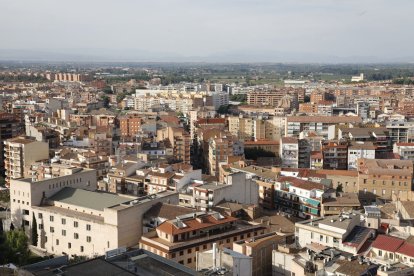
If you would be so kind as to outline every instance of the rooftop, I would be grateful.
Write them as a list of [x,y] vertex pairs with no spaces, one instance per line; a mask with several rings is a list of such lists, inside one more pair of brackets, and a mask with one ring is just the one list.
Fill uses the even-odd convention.
[[391,252],[396,252],[399,247],[404,243],[404,240],[390,236],[384,235],[378,235],[374,242],[372,243],[372,247],[375,248]]
[[129,202],[138,198],[122,196],[115,194],[108,193],[99,191],[91,191],[80,189],[73,188],[69,187],[64,187],[58,192],[48,199],[50,200],[83,207],[100,211],[104,211],[104,208],[108,208],[123,203]]
[[291,122],[310,123],[353,123],[362,122],[361,118],[357,116],[290,116],[292,117],[287,117],[287,122]]
[[192,215],[187,218],[179,218],[172,220],[166,221],[159,225],[157,229],[168,234],[173,235],[189,232],[214,226],[224,224],[228,224],[228,223],[237,221],[239,219],[229,216],[224,216],[217,213],[206,213],[208,214],[196,215]]

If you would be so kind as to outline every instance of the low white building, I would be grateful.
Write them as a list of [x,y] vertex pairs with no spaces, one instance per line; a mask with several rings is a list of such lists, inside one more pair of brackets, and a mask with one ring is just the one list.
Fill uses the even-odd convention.
[[314,243],[322,246],[331,247],[353,254],[357,254],[368,238],[372,237],[374,230],[372,229],[360,226],[361,222],[360,214],[347,213],[336,216],[331,216],[324,218],[309,220],[296,223],[295,228],[296,241],[299,246],[304,247],[312,248]]

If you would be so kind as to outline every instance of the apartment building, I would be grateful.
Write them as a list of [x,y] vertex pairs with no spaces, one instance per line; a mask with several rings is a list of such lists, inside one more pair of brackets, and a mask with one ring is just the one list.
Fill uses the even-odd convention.
[[360,142],[372,142],[376,148],[377,153],[389,152],[392,148],[391,140],[389,134],[389,130],[383,127],[373,128],[360,128],[356,127],[350,128],[342,127],[338,129],[338,139],[340,140],[344,138],[351,141]]
[[299,142],[297,138],[293,137],[282,137],[280,141],[280,150],[279,154],[281,159],[282,159],[282,167],[289,168],[298,168],[299,162]]
[[254,179],[259,187],[259,205],[267,209],[275,209],[275,182],[279,176],[279,171],[275,169],[270,169],[262,167],[254,166],[247,166],[244,162],[240,162],[240,164],[234,163],[229,166],[231,171],[236,172],[241,172],[245,173],[248,179]]
[[360,226],[360,215],[351,213],[343,213],[337,216],[330,216],[323,218],[318,218],[295,223],[295,229],[296,243],[301,247],[310,247],[314,244],[333,248],[356,255],[368,239],[372,237],[375,232],[372,229]]
[[34,182],[30,179],[11,180],[11,209],[12,221],[15,227],[23,227],[27,233],[31,233],[30,229],[35,223],[38,228],[38,249],[55,255],[84,256],[91,257],[105,254],[106,251],[122,247],[129,247],[137,244],[142,233],[142,215],[157,202],[169,202],[173,204],[178,204],[178,194],[171,192],[165,192],[149,197],[138,198],[95,191],[96,187],[96,173],[92,170],[81,169],[71,174]]
[[35,162],[41,160],[49,159],[49,144],[45,142],[41,142],[37,141],[33,138],[21,136],[4,141],[5,158],[6,180],[6,185],[9,186],[11,179],[16,179],[30,176],[29,174],[30,166]]
[[414,123],[412,122],[407,122],[403,120],[391,120],[391,121],[387,123],[386,127],[389,132],[390,139],[392,144],[397,143],[403,143],[414,142]]
[[122,116],[118,118],[120,126],[120,131],[121,137],[136,137],[139,132],[140,132],[141,124],[143,123],[143,119],[141,115],[136,114],[134,115],[128,115]]
[[192,268],[196,267],[196,258],[197,252],[203,252],[212,249],[215,242],[219,248],[232,248],[233,242],[247,238],[252,238],[259,235],[265,234],[267,231],[266,227],[259,225],[252,225],[240,222],[237,218],[222,215],[216,212],[198,212],[180,216],[175,219],[165,221],[158,226],[155,231],[144,234],[139,241],[140,248],[147,250],[161,256]]
[[259,197],[259,191],[257,183],[251,179],[246,178],[246,174],[241,172],[236,173],[232,173],[226,176],[226,184],[210,183],[199,185],[193,183],[193,198],[194,206],[197,210],[206,211],[210,210],[220,203],[226,200],[242,204],[257,205]]
[[333,140],[327,140],[322,142],[323,165],[323,169],[340,170],[347,170],[348,166],[348,142],[344,140],[335,141]]
[[300,132],[305,131],[312,131],[322,136],[326,139],[334,139],[336,135],[335,132],[335,128],[342,125],[353,125],[362,122],[361,118],[356,116],[289,116],[286,121],[285,128],[285,136],[299,136]]
[[238,138],[228,133],[224,133],[218,137],[210,138],[209,142],[208,159],[208,166],[210,175],[219,177],[219,165],[223,162],[227,162],[227,158],[233,156],[242,156],[244,153],[244,146],[242,142],[238,140]]
[[168,126],[164,128],[157,129],[157,133],[156,138],[158,143],[159,142],[167,139],[170,143],[173,149],[173,155],[175,159],[187,164],[191,163],[190,162],[190,153],[191,139],[190,134],[186,132],[183,128],[179,127]]
[[22,134],[23,129],[23,125],[19,119],[13,114],[4,112],[0,112],[0,145],[1,143],[0,150],[0,175],[4,175],[5,171],[4,162],[5,155],[3,143],[6,140],[17,136]]
[[393,151],[394,153],[399,155],[402,160],[409,160],[414,161],[414,143],[395,143],[393,146]]
[[371,159],[375,159],[376,149],[377,147],[371,142],[362,142],[359,141],[355,142],[351,142],[348,148],[348,170],[356,170],[357,168],[357,160],[361,158]]
[[303,218],[313,218],[321,216],[321,207],[324,193],[327,188],[323,184],[304,180],[298,178],[286,176],[279,177],[274,185],[275,193],[275,204],[279,210],[292,215]]
[[[287,95],[290,95],[296,98],[295,103],[304,102],[305,90],[300,88],[296,89],[290,88],[282,88],[284,89],[261,90],[252,91],[247,93],[247,101],[249,105],[257,105],[274,106],[278,106],[279,102]],[[295,107],[298,108],[298,106]]]

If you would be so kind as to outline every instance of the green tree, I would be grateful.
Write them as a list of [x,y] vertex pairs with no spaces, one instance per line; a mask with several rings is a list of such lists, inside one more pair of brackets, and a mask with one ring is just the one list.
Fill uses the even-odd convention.
[[0,202],[4,202],[6,203],[10,201],[10,194],[9,190],[1,190],[0,193]]
[[104,93],[107,94],[113,94],[113,92],[110,86],[106,86],[103,90]]
[[109,106],[109,104],[110,100],[108,96],[105,96],[102,98],[103,102],[103,106],[106,108],[110,107]]
[[338,196],[340,192],[341,194],[343,191],[343,185],[341,184],[339,184],[336,189],[336,193]]
[[0,246],[0,252],[3,252],[0,254],[1,260],[0,258],[0,263],[7,263],[11,262],[20,265],[27,263],[30,253],[28,249],[28,239],[26,235],[23,230],[17,230],[15,231],[10,231],[1,237]]
[[255,160],[256,160],[260,157],[276,157],[276,156],[273,152],[264,150],[260,148],[245,148],[244,151],[246,159]]
[[33,212],[33,218],[31,231],[32,233],[32,245],[37,246],[38,242],[38,238],[37,223],[36,218]]

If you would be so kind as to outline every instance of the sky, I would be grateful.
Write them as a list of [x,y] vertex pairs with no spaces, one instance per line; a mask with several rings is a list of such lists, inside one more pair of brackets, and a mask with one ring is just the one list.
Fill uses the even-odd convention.
[[67,1],[45,0],[0,0],[0,58],[22,55],[51,55],[55,58],[73,58],[144,59],[207,60],[285,61],[316,60],[338,61],[343,60],[414,61],[414,38],[413,34],[414,20],[414,1],[410,0],[148,0],[75,0]]

